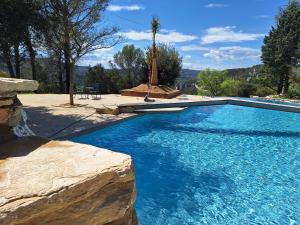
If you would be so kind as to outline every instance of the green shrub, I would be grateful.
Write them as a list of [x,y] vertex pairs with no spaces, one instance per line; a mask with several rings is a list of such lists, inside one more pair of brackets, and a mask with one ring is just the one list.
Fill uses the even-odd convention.
[[271,95],[276,94],[276,92],[270,88],[266,87],[259,87],[254,94],[255,95],[261,97],[265,97]]
[[299,87],[295,84],[291,84],[289,87],[287,94],[286,92],[286,97],[289,98],[300,98],[300,91]]
[[[221,88],[221,84],[228,79],[228,73],[226,72],[215,70],[209,69],[205,69],[207,70],[201,71],[198,75],[198,79],[197,83],[199,87],[198,93],[199,95],[214,96],[219,96],[223,94],[223,89]],[[228,84],[224,84],[225,88]]]
[[0,71],[0,77],[8,78],[10,76],[8,74],[2,71]]
[[222,82],[220,86],[222,90],[222,95],[227,96],[238,96],[238,94],[240,86],[240,81],[233,79],[226,79],[226,80]]
[[242,82],[239,89],[238,95],[241,97],[250,97],[250,96],[255,94],[257,88],[256,87],[253,83],[243,82]]

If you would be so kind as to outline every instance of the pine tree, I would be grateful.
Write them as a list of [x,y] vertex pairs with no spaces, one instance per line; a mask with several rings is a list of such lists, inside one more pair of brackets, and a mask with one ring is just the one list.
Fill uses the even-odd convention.
[[281,9],[276,21],[277,21],[276,26],[272,28],[268,35],[264,38],[264,44],[262,48],[262,60],[269,71],[274,77],[276,81],[277,85],[277,94],[287,93],[289,86],[289,82],[290,72],[293,67],[297,66],[299,60],[300,28],[300,6],[297,0],[291,0],[286,8]]

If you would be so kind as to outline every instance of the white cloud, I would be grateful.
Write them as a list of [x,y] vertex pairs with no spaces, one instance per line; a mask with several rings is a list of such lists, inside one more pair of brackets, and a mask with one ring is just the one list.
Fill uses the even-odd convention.
[[144,8],[143,6],[137,5],[130,5],[126,6],[116,5],[109,5],[107,9],[109,11],[115,12],[120,11],[136,11],[143,10]]
[[217,3],[211,3],[206,5],[205,4],[205,8],[224,8],[229,6],[229,5]]
[[253,18],[258,19],[267,19],[271,17],[268,15],[258,15]]
[[[189,35],[177,32],[173,30],[163,30],[163,31],[157,34],[157,40],[158,42],[167,43],[177,43],[191,41],[195,40],[199,37],[193,35]],[[152,35],[151,31],[138,31],[130,30],[132,31],[125,32],[121,32],[120,35],[122,35],[126,37],[128,39],[136,41],[148,40],[152,40]]]
[[192,56],[190,55],[186,55],[184,56],[183,57],[183,58],[188,59],[192,58]]
[[183,62],[183,68],[186,69],[197,70],[201,70],[205,67],[203,66],[202,65],[198,63],[188,62]]
[[228,26],[224,27],[214,27],[208,28],[205,32],[204,36],[201,37],[201,40],[202,44],[210,44],[220,42],[234,42],[251,41],[256,40],[259,38],[264,36],[264,34],[252,33],[245,33],[241,31],[235,31],[233,30],[237,27],[233,26]]
[[211,49],[206,53],[202,56],[207,57],[213,59],[217,61],[228,61],[247,60],[245,59],[252,60],[250,59],[255,60],[259,59],[261,55],[261,51],[258,49],[236,46],[229,46],[231,47],[227,47],[213,48]]
[[196,51],[206,51],[210,50],[210,48],[196,45],[188,45],[180,47],[180,50],[185,52]]
[[100,64],[106,68],[110,67],[109,66],[109,61],[113,60],[114,50],[113,48],[108,48],[106,49],[102,49],[96,50],[92,53],[85,56],[80,60],[79,65],[84,66],[89,66],[89,65],[93,66],[99,64]]

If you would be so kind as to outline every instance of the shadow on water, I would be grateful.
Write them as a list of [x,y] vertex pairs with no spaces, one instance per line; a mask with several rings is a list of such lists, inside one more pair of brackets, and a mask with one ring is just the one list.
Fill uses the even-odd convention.
[[[129,146],[123,153],[129,153],[130,151],[134,161],[136,176],[137,188],[138,196],[136,204],[138,212],[142,217],[151,214],[152,219],[158,218],[162,210],[166,210],[170,217],[178,213],[179,208],[183,208],[191,215],[197,216],[206,206],[214,204],[214,196],[216,195],[226,203],[227,198],[235,194],[236,186],[234,182],[226,173],[223,168],[219,168],[213,171],[199,171],[193,169],[182,165],[178,159],[178,155],[170,149],[159,146],[141,145],[138,147],[145,150],[133,153]],[[158,149],[165,154],[159,154],[159,152],[151,152],[151,149]]]
[[201,133],[219,134],[226,135],[236,135],[257,136],[263,136],[278,137],[299,138],[300,136],[300,132],[286,131],[266,131],[252,130],[254,131],[249,130],[241,131],[243,130],[227,129],[220,129],[222,128],[214,129],[209,128],[191,127],[181,127],[175,126],[177,127],[162,127],[161,129],[167,130],[170,131],[174,131],[174,130],[182,132]]
[[[148,140],[141,140],[137,141],[140,137],[144,137],[156,131],[157,127],[161,129],[170,129],[174,123],[183,123],[187,122],[195,123],[204,120],[220,107],[209,107],[200,109],[194,108],[175,114],[163,114],[142,116],[133,120],[130,120],[104,130],[95,132],[74,140],[77,141],[95,145],[99,147],[105,148],[131,155],[134,162],[138,194],[136,204],[137,211],[142,224],[150,224],[159,218],[169,218],[175,216],[184,224],[186,219],[178,212],[183,209],[193,217],[198,217],[200,212],[206,207],[214,204],[216,195],[226,203],[236,192],[236,185],[223,168],[216,168],[212,171],[204,168],[199,168],[195,165],[184,164],[180,160],[181,152],[175,149],[166,147]],[[195,111],[200,113],[195,116]],[[161,216],[162,213],[167,215]]]

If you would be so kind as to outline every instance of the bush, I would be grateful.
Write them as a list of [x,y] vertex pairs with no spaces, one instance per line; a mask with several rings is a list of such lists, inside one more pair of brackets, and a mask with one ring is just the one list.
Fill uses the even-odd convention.
[[240,85],[240,81],[233,79],[228,79],[226,80],[221,83],[222,95],[227,96],[238,96],[239,89]]
[[10,76],[8,74],[2,71],[0,71],[0,77],[8,78]]
[[291,84],[289,87],[287,94],[286,92],[286,97],[289,98],[300,98],[300,90],[297,86],[296,84]]
[[270,88],[266,87],[259,87],[254,94],[255,95],[261,97],[265,97],[267,96],[276,94],[276,92]]
[[238,96],[243,97],[250,97],[250,96],[255,94],[256,90],[256,86],[252,83],[242,82],[239,89],[238,94]]
[[[198,79],[197,83],[199,87],[199,91],[198,89],[200,95],[217,96],[219,96],[223,94],[223,90],[222,89],[221,84],[228,79],[228,75],[227,72],[220,71],[216,70],[206,69],[198,74]],[[227,85],[228,84],[224,84],[225,88]]]

